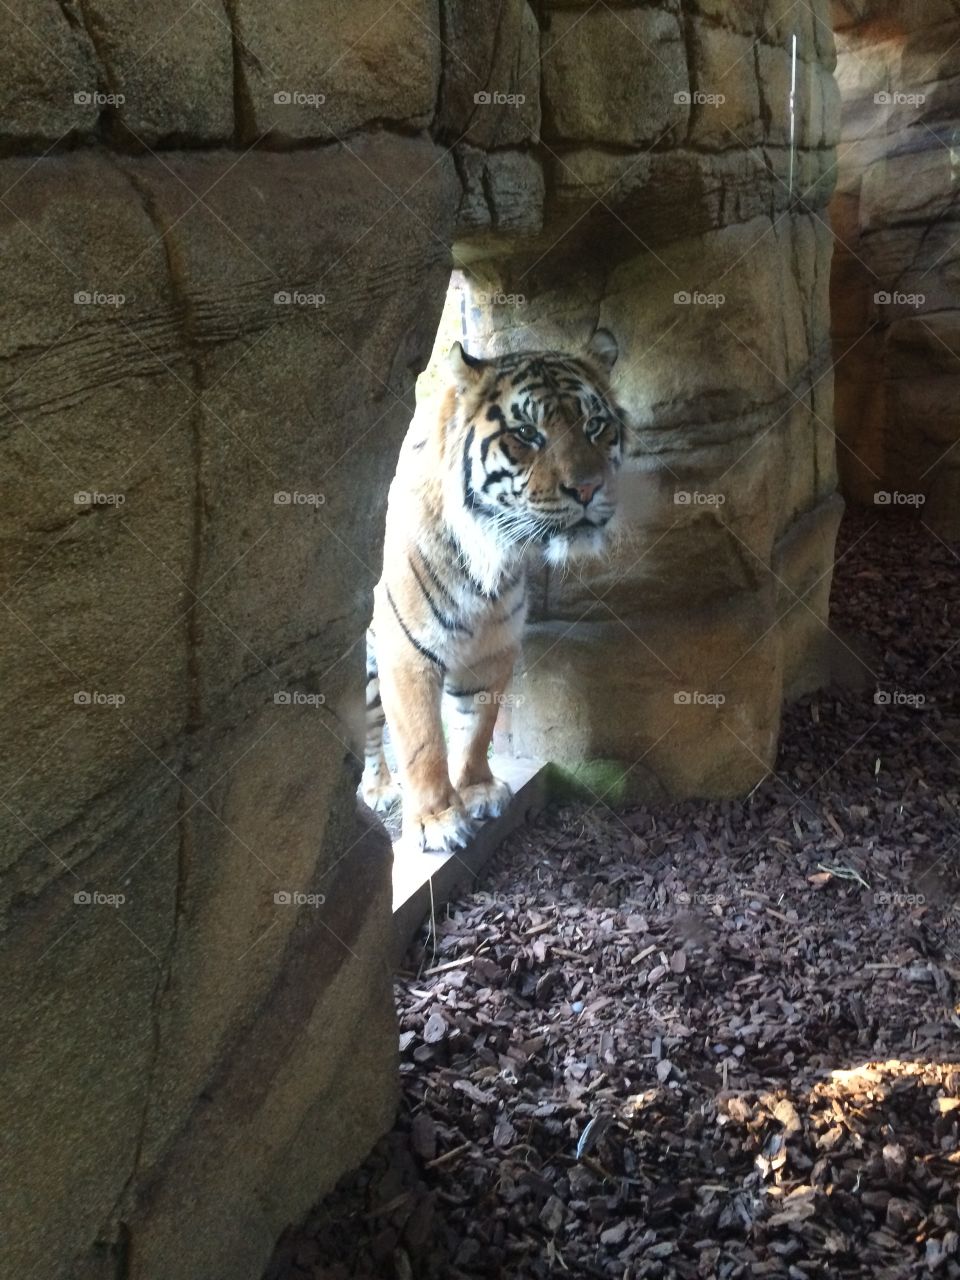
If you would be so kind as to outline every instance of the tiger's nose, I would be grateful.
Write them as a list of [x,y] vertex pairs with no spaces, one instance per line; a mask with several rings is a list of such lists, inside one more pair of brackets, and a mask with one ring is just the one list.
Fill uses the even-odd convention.
[[587,481],[572,485],[561,485],[560,487],[563,492],[573,497],[584,506],[588,505],[594,495],[602,486],[602,480]]

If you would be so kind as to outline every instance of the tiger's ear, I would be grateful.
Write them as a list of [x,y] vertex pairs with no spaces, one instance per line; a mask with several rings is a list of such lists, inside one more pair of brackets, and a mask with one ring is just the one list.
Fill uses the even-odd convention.
[[458,390],[462,391],[477,383],[482,375],[486,362],[467,353],[460,342],[455,341],[448,354],[448,361],[449,369]]
[[618,344],[612,333],[604,328],[598,328],[594,333],[587,346],[587,353],[601,368],[608,372],[612,369],[618,358],[619,352]]

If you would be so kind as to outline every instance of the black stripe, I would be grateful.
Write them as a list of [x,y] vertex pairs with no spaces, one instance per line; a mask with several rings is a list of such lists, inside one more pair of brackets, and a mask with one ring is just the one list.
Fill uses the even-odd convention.
[[448,632],[459,632],[471,637],[473,633],[463,625],[446,617],[437,607],[425,584],[408,556],[408,564],[424,596],[433,615],[441,626]]
[[505,479],[513,480],[515,473],[505,468],[500,469],[486,474],[481,488],[483,492],[487,491],[488,487]]
[[420,549],[419,554],[421,562],[431,582],[445,603],[453,609],[457,609],[457,604],[438,575],[429,558]]
[[[487,458],[492,445],[508,433],[505,421],[501,413],[500,418],[501,428],[497,431],[486,437],[482,440],[480,453],[481,457],[481,461],[486,467]],[[487,418],[491,418],[491,410],[488,410]]]
[[[506,418],[498,402],[494,401],[487,406],[486,415],[487,420],[499,423],[502,429],[506,427]],[[489,447],[489,441],[486,441],[484,447]]]
[[484,687],[470,690],[465,690],[446,688],[445,691],[449,696],[458,698],[463,697],[474,697],[478,694],[485,691]]
[[446,671],[446,667],[439,657],[420,643],[412,634],[404,622],[398,610],[389,588],[386,588],[386,595],[396,618],[405,636],[416,651],[433,663],[442,673]]
[[478,596],[487,601],[492,603],[499,599],[500,591],[489,592],[477,582],[469,573],[465,572],[466,579],[472,591]]
[[474,582],[472,578],[468,579],[477,594],[491,603],[496,603],[509,591],[519,583],[521,576],[518,572],[502,580],[497,589],[491,592],[486,591]]
[[469,510],[479,505],[479,501],[473,490],[471,482],[470,451],[475,434],[475,428],[471,425],[464,443],[462,457],[462,476],[463,498],[465,508]]

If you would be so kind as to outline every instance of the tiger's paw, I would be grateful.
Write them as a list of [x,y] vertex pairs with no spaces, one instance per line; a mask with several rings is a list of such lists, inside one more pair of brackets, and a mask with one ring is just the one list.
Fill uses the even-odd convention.
[[392,781],[384,782],[380,779],[368,781],[363,780],[361,784],[361,794],[364,801],[369,807],[378,813],[383,814],[388,813],[401,803],[401,792],[399,786]]
[[471,818],[479,820],[498,817],[505,811],[513,795],[512,789],[506,782],[493,778],[488,781],[463,787],[460,792],[465,807]]
[[415,848],[425,851],[452,852],[466,845],[472,833],[473,827],[464,809],[455,805],[439,811],[420,813],[404,819],[404,840]]

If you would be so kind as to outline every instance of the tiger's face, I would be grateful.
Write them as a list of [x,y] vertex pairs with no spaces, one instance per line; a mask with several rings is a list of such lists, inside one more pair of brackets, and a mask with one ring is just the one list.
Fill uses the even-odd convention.
[[468,356],[456,342],[449,357],[455,382],[463,506],[495,531],[503,546],[542,545],[548,560],[559,564],[572,555],[601,553],[616,511],[616,477],[623,458],[623,416],[610,391],[608,376],[619,352],[614,338],[606,330],[597,331],[583,357],[551,352],[522,352],[485,360]]

